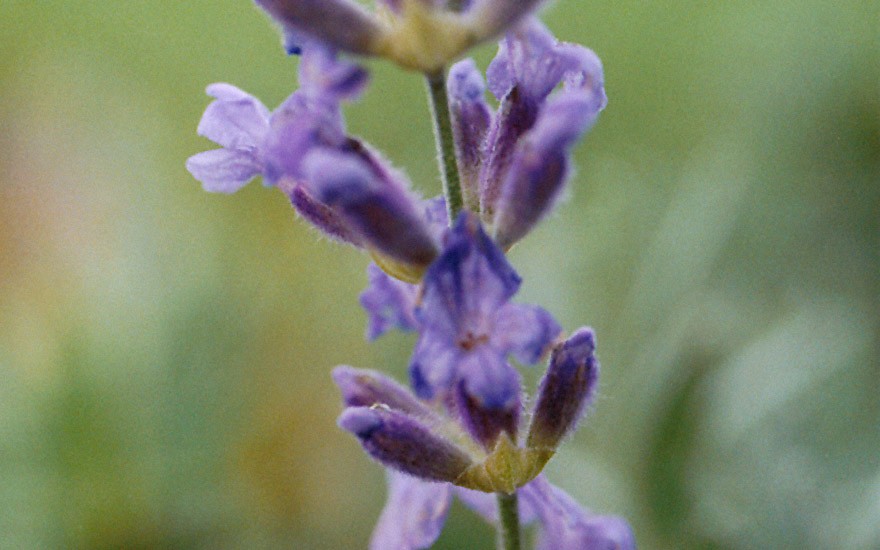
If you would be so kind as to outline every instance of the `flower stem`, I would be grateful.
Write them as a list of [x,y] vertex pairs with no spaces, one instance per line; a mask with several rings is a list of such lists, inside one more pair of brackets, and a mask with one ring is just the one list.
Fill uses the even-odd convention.
[[498,537],[498,546],[499,550],[520,550],[521,546],[520,539],[520,532],[518,508],[518,501],[516,492],[509,494],[500,492],[496,494],[498,503],[499,514]]
[[437,72],[426,75],[429,94],[429,100],[434,126],[434,131],[438,154],[438,160],[450,224],[452,225],[463,206],[463,202],[460,179],[456,159],[454,139],[446,87],[445,68]]

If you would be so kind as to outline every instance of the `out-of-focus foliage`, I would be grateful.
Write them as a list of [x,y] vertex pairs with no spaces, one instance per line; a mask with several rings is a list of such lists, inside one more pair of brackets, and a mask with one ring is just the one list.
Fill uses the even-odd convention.
[[[269,22],[246,0],[117,3],[4,0],[0,13],[0,548],[358,548],[364,545],[384,498],[382,473],[334,423],[339,405],[328,371],[338,363],[388,370],[403,378],[412,337],[393,335],[369,347],[362,339],[365,318],[356,305],[367,258],[322,240],[295,218],[281,194],[254,184],[233,197],[204,194],[182,167],[186,156],[213,146],[195,135],[206,84],[225,79],[276,105],[295,87],[295,60],[285,58]],[[578,173],[560,213],[514,250],[511,258],[526,280],[521,300],[544,304],[571,330],[587,322],[597,329],[603,367],[601,396],[590,419],[548,468],[552,479],[590,507],[630,518],[643,548],[880,548],[880,80],[880,4],[869,0],[778,2],[559,2],[544,12],[558,36],[594,47],[605,63],[609,106],[578,153]],[[439,192],[421,79],[373,62],[373,82],[364,100],[348,108],[348,127],[385,151],[426,196]],[[491,531],[458,507],[437,548],[491,547]],[[476,53],[484,67],[494,50],[489,45]]]

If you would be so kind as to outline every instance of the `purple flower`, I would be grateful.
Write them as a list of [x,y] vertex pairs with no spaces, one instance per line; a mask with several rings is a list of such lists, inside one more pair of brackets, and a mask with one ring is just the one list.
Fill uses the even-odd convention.
[[518,407],[519,377],[506,358],[511,354],[521,362],[530,364],[536,362],[560,333],[560,327],[547,312],[540,308],[508,303],[520,286],[520,279],[496,245],[489,239],[476,219],[464,212],[446,238],[442,253],[428,269],[423,282],[423,299],[417,310],[420,335],[410,366],[411,377],[417,394],[428,399],[447,392],[462,383],[464,391],[483,406],[501,409]]
[[[452,486],[447,483],[430,483],[395,472],[388,472],[388,498],[370,542],[370,550],[416,550],[430,547],[438,538],[454,495],[491,524],[496,524],[499,519],[494,495]],[[624,519],[616,516],[599,516],[591,514],[582,508],[562,490],[552,485],[541,475],[518,491],[520,523],[525,526],[537,520],[539,525],[538,548],[542,550],[630,550],[636,548],[632,530]]]
[[368,268],[368,288],[360,295],[360,302],[369,317],[367,332],[367,340],[374,340],[394,328],[406,331],[416,330],[418,325],[415,316],[414,309],[417,296],[417,286],[391,277],[373,263]]
[[265,170],[262,149],[269,130],[270,112],[258,99],[229,84],[217,83],[207,87],[206,93],[217,99],[207,107],[198,127],[198,134],[218,143],[224,148],[199,153],[189,158],[186,165],[195,178],[202,182],[204,190],[212,192],[233,193]]
[[[558,42],[546,28],[536,20],[530,20],[502,40],[498,54],[487,69],[488,87],[501,103],[483,144],[484,159],[479,179],[481,218],[493,227],[493,237],[505,250],[522,237],[549,212],[559,196],[569,173],[569,149],[593,123],[606,102],[601,63],[593,52],[579,45]],[[561,82],[562,90],[553,91]]]

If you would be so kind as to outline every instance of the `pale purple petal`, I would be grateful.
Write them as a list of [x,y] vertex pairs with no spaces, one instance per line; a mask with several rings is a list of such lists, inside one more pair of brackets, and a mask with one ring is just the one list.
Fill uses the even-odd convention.
[[370,550],[418,550],[428,548],[437,540],[446,518],[452,496],[452,486],[447,483],[431,483],[416,479],[397,472],[389,471],[387,475],[388,481],[388,498],[370,542]]
[[497,311],[491,339],[493,345],[507,353],[512,353],[520,363],[532,365],[539,361],[549,349],[551,345],[561,335],[562,329],[549,312],[537,306],[514,304],[506,304]]
[[458,363],[461,355],[460,351],[446,339],[435,334],[423,335],[418,340],[411,359],[409,369],[411,384],[415,392],[420,398],[428,400],[436,398],[438,392],[448,389],[454,382]]
[[634,534],[628,524],[623,518],[612,516],[595,516],[585,510],[565,492],[547,482],[541,475],[530,483],[530,491],[521,491],[521,495],[532,503],[541,524],[541,530],[537,546],[537,550],[635,550],[636,546]]
[[210,85],[206,90],[208,94],[218,98],[206,108],[197,129],[198,134],[207,138],[226,148],[256,150],[261,146],[269,129],[269,113],[266,107],[256,98],[229,84],[220,83]]
[[405,331],[413,331],[419,326],[414,313],[418,287],[391,277],[374,264],[370,264],[368,271],[369,285],[360,296],[360,303],[369,316],[367,335],[368,340],[374,340],[388,331],[395,328]]
[[367,83],[368,77],[366,70],[354,63],[348,61],[340,60],[335,52],[319,44],[307,43],[303,48],[302,58],[299,67],[299,80],[301,89],[313,99],[328,102],[337,103],[342,100],[354,100],[361,94]]
[[186,167],[197,180],[201,181],[205,190],[210,192],[233,193],[241,188],[261,172],[261,164],[252,152],[246,151],[223,149],[217,149],[199,153],[188,158],[186,162]]

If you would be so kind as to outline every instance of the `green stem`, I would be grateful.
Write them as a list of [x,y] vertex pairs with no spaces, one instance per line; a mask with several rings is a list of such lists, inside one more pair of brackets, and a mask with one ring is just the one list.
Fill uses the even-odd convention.
[[516,492],[509,494],[500,492],[496,494],[498,503],[499,514],[498,537],[498,546],[499,550],[520,550],[521,546],[520,537],[520,530],[518,512],[518,501]]
[[435,73],[425,75],[429,92],[429,100],[434,126],[434,131],[438,154],[438,160],[449,217],[449,222],[452,226],[463,205],[462,191],[455,153],[455,146],[446,87],[445,68]]

